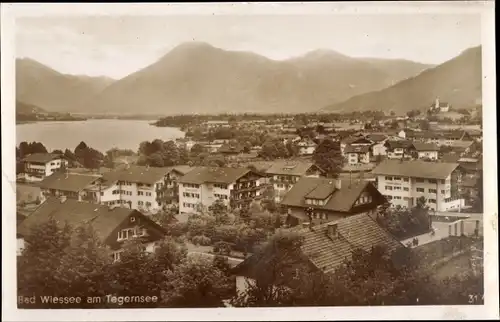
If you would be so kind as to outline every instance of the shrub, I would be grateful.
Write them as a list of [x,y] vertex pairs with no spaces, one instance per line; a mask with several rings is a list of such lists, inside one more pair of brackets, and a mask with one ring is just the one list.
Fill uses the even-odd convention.
[[214,253],[222,255],[230,255],[231,251],[231,246],[230,244],[226,242],[221,241],[214,244],[213,249]]

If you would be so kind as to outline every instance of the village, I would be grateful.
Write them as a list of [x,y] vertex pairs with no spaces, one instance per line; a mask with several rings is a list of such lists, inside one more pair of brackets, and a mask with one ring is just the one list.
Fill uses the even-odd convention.
[[[51,231],[84,225],[90,226],[111,265],[121,265],[130,260],[130,245],[138,243],[146,254],[165,253],[165,241],[171,243],[168,249],[184,249],[186,258],[201,257],[226,264],[224,272],[228,290],[217,294],[226,306],[251,306],[248,299],[262,283],[287,290],[296,289],[302,275],[315,276],[345,275],[346,264],[381,247],[392,257],[406,250],[418,257],[425,271],[432,267],[432,278],[445,279],[482,274],[481,254],[483,224],[482,175],[483,177],[481,110],[454,112],[455,119],[448,118],[454,108],[436,98],[425,110],[408,112],[405,116],[379,112],[340,114],[305,114],[292,116],[238,115],[165,117],[150,126],[178,126],[186,133],[184,138],[173,141],[142,142],[137,151],[96,151],[83,142],[73,151],[46,151],[42,142],[21,144],[17,149],[17,251],[20,260],[30,255],[41,237],[35,233],[42,226]],[[372,301],[389,303],[393,300],[388,293]],[[285,252],[280,247],[293,247],[294,235],[300,240],[300,245]],[[278,299],[268,299],[268,304],[278,303]],[[261,293],[257,306],[265,302]],[[406,301],[420,301],[418,295]]]

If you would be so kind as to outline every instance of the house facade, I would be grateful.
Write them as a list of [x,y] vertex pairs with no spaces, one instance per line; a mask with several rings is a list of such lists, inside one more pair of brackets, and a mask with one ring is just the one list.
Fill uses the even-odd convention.
[[297,144],[299,151],[299,155],[303,156],[312,155],[314,152],[317,146],[317,144],[310,140],[300,140]]
[[61,224],[67,223],[74,227],[82,224],[89,223],[92,227],[103,244],[107,246],[113,259],[118,260],[122,251],[122,246],[125,241],[133,239],[138,239],[143,244],[146,251],[151,252],[155,250],[156,243],[163,239],[165,235],[164,229],[139,211],[133,209],[119,208],[112,209],[106,206],[83,202],[62,196],[58,198],[50,198],[22,221],[18,228],[18,245],[25,246],[25,240],[28,239],[32,228],[39,225],[44,222],[48,221],[51,217]]
[[356,146],[348,145],[344,150],[344,155],[346,156],[347,162],[350,165],[362,164],[366,164],[370,162],[370,146],[365,145],[363,146]]
[[427,162],[419,160],[409,161],[386,160],[375,168],[372,173],[377,176],[376,182],[378,190],[383,194],[393,207],[399,206],[405,208],[411,208],[417,205],[417,200],[422,197],[426,199],[426,205],[431,209],[437,211],[447,211],[459,209],[464,206],[464,200],[460,197],[459,190],[459,186],[462,176],[457,163],[431,162]]
[[355,181],[325,178],[313,178],[305,177],[300,179],[288,193],[284,197],[281,203],[286,209],[288,214],[287,223],[292,226],[298,225],[304,222],[312,222],[317,224],[351,216],[352,215],[364,212],[371,213],[375,211],[378,207],[386,202],[384,197],[369,181],[359,180]]
[[94,193],[89,189],[92,187],[102,182],[102,175],[96,174],[70,173],[66,172],[58,172],[47,177],[39,183],[41,194],[40,198],[42,202],[48,198],[65,196],[65,197],[79,201],[94,201]]
[[35,153],[25,157],[23,160],[24,166],[24,179],[29,182],[33,182],[42,181],[46,177],[51,175],[56,172],[62,167],[67,167],[68,163],[66,159],[61,155],[46,153]]
[[403,140],[397,140],[391,141],[393,140],[389,141],[386,141],[385,145],[388,159],[401,159],[411,157],[412,142],[411,141]]
[[200,167],[191,171],[179,179],[179,214],[185,214],[198,213],[201,209],[210,207],[216,200],[220,200],[227,206],[233,208],[241,208],[247,205],[253,200],[260,197],[260,193],[261,189],[260,184],[261,175],[249,169],[221,167],[217,168]]
[[411,151],[413,155],[413,157],[417,159],[430,160],[438,160],[439,152],[440,149],[437,145],[432,143],[428,143],[414,142],[412,145]]
[[266,176],[270,178],[270,182],[272,183],[275,194],[275,202],[280,202],[283,197],[301,177],[319,177],[324,175],[325,171],[321,169],[312,162],[286,161],[275,161],[271,167],[266,170]]
[[187,166],[155,168],[146,166],[135,166],[124,169],[105,173],[101,181],[87,188],[88,195],[91,195],[94,202],[113,207],[123,207],[140,210],[146,213],[155,213],[163,207],[176,203],[178,189],[177,186],[177,179],[193,169]]

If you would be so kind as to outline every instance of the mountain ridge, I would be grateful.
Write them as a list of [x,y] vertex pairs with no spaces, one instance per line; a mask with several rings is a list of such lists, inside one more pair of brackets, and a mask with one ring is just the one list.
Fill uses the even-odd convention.
[[394,67],[392,72],[387,72],[375,64],[340,54],[334,51],[320,49],[295,58],[280,60],[273,60],[253,52],[224,50],[206,43],[195,42],[181,44],[169,51],[154,63],[115,82],[89,100],[84,109],[94,113],[101,112],[116,113],[136,113],[139,108],[143,113],[158,114],[201,113],[208,111],[213,113],[230,112],[240,113],[249,112],[295,112],[314,111],[333,101],[341,101],[355,95],[391,85],[395,77],[398,81],[430,67],[419,63],[409,63],[405,70],[398,74],[398,70],[403,68]]
[[416,109],[421,110],[428,108],[437,97],[449,103],[456,108],[468,108],[474,106],[482,94],[482,67],[481,60],[482,46],[476,46],[464,50],[457,56],[437,66],[427,69],[416,75],[401,81],[387,88],[358,95],[341,102],[335,103],[325,107],[320,111],[327,112],[357,111],[370,110],[390,110],[400,114]]

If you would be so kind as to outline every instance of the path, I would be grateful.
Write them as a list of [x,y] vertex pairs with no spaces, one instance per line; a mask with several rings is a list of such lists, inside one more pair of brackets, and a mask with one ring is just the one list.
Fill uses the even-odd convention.
[[427,233],[409,238],[401,241],[405,246],[409,242],[411,243],[414,238],[417,238],[419,242],[417,246],[411,246],[411,248],[417,247],[422,245],[443,239],[449,237],[449,233],[448,229],[449,223],[439,222],[433,222],[432,225],[434,229],[435,233],[434,235]]

